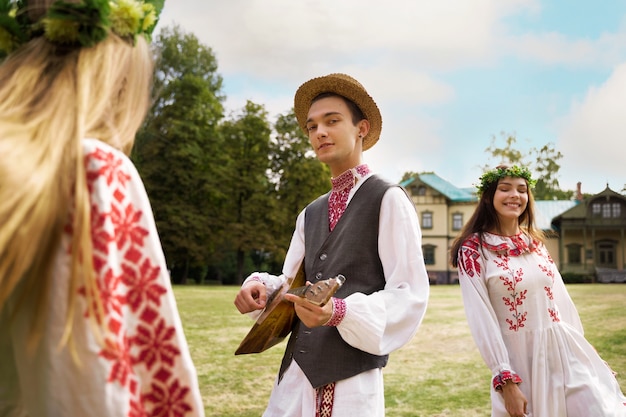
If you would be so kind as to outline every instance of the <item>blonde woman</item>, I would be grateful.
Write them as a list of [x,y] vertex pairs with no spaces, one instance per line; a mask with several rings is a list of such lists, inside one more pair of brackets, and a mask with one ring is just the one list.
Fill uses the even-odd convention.
[[0,0],[0,56],[6,56],[0,67],[0,309],[0,416],[130,416],[157,415],[204,416],[196,375],[180,321],[150,205],[137,172],[127,156],[149,104],[149,89],[153,66],[147,40],[156,23],[163,1],[121,0],[86,0],[80,2]]
[[491,386],[492,417],[626,417],[626,400],[611,370],[585,338],[580,317],[568,293],[560,274],[542,241],[542,232],[534,226],[534,203],[531,189],[534,181],[528,168],[513,165],[497,167],[483,174],[477,187],[480,198],[475,212],[451,247],[451,263],[457,267],[468,323],[479,351],[493,375]]

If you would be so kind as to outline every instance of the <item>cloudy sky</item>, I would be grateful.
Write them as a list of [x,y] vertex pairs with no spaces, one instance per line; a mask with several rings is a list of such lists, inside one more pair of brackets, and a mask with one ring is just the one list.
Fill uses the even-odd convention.
[[580,180],[583,192],[598,193],[608,185],[617,192],[626,185],[626,0],[386,0],[168,0],[158,26],[178,25],[214,51],[224,83],[227,112],[239,112],[247,100],[264,105],[271,116],[290,111],[296,87],[310,78],[335,72],[346,72],[360,81],[377,101],[383,116],[383,131],[378,145],[364,153],[366,163],[385,177],[397,182],[405,171],[431,171],[462,188],[476,183],[484,164],[494,162],[485,151],[494,137],[503,145],[502,134],[515,134],[520,151],[550,145],[563,154],[559,179],[562,189],[573,190]]

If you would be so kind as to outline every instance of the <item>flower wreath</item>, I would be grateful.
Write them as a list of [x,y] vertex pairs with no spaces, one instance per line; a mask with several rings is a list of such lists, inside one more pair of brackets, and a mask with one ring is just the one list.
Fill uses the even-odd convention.
[[524,178],[530,188],[534,187],[537,181],[531,178],[531,173],[528,168],[516,165],[508,167],[498,167],[484,173],[479,180],[480,184],[476,185],[479,196],[492,184],[503,178],[507,177]]
[[164,0],[84,0],[79,3],[71,3],[61,0],[55,1],[44,16],[36,22],[30,22],[27,11],[28,7],[27,0],[0,0],[0,58],[14,51],[21,45],[38,36],[43,36],[50,42],[65,46],[86,47],[92,46],[105,39],[110,31],[134,43],[135,36],[143,34],[149,39],[158,21],[158,17],[163,7]]

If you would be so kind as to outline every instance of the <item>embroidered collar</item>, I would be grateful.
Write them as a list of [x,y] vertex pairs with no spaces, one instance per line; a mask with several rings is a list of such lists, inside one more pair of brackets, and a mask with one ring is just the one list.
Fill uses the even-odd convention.
[[[497,254],[513,256],[519,256],[534,251],[536,247],[536,243],[528,236],[522,232],[520,232],[513,236],[504,236],[486,232],[482,236],[482,247]],[[475,235],[471,238],[478,243],[478,236]]]
[[331,178],[332,188],[333,191],[339,191],[344,189],[353,187],[358,181],[362,179],[366,176],[371,172],[367,164],[361,164],[344,172],[337,177]]

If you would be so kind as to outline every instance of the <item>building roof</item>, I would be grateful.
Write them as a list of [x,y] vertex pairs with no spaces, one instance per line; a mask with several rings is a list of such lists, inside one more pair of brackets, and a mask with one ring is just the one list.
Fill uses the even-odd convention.
[[459,188],[433,173],[423,173],[404,181],[399,185],[406,187],[411,184],[417,179],[426,185],[432,188],[444,196],[449,200],[453,202],[467,202],[478,201],[473,189],[463,188]]
[[537,228],[544,231],[552,229],[552,220],[558,216],[576,206],[580,202],[573,200],[535,200],[535,224]]
[[554,217],[554,219],[558,226],[563,219],[582,219],[586,218],[588,205],[598,201],[608,201],[609,198],[626,200],[626,196],[612,190],[607,186],[603,191],[585,199],[582,203],[563,212]]

